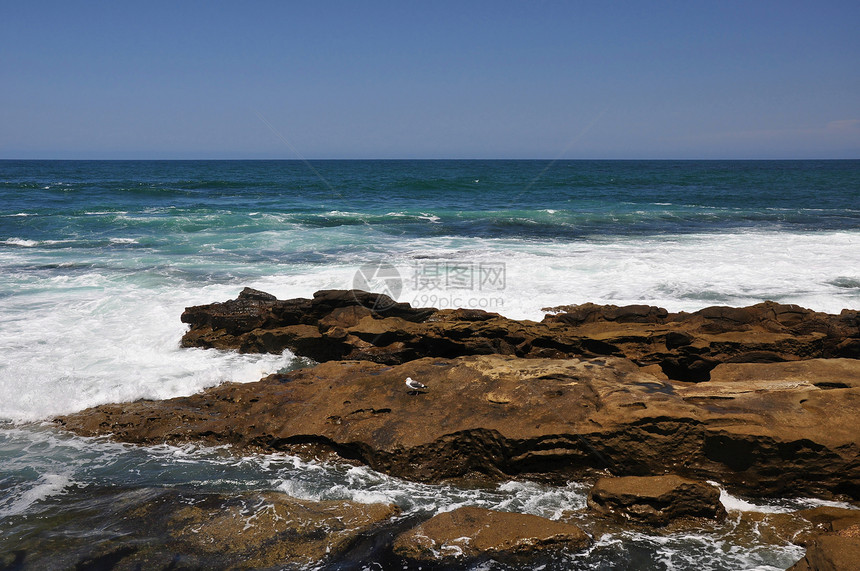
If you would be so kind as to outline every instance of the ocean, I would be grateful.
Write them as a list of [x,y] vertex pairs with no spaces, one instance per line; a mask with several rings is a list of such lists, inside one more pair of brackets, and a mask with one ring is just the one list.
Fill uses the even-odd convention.
[[[770,299],[837,314],[843,308],[860,309],[860,161],[574,161],[568,160],[330,161],[4,161],[0,165],[0,553],[37,552],[46,533],[73,559],[80,530],[46,526],[61,513],[112,516],[103,499],[106,489],[130,491],[163,487],[205,491],[280,490],[301,498],[395,502],[407,516],[474,505],[557,518],[584,505],[587,488],[577,481],[560,488],[514,481],[483,489],[410,483],[355,466],[312,462],[279,454],[242,456],[209,447],[137,447],[65,434],[47,423],[52,417],[102,403],[187,395],[225,381],[248,382],[307,363],[293,355],[244,355],[178,347],[185,327],[179,319],[184,307],[235,298],[245,285],[286,298],[309,297],[319,289],[379,288],[412,305],[480,308],[513,318],[541,320],[544,308],[574,303],[649,304],[686,312],[712,305],[747,305]],[[739,531],[731,516],[718,533],[652,535],[634,532],[605,536],[586,552],[533,563],[533,569],[784,569],[802,556],[803,549]],[[812,499],[755,500],[723,494],[729,507],[775,512],[823,503]],[[110,534],[109,524],[87,532]],[[488,561],[480,569],[504,569]],[[356,568],[377,569],[370,560]]]

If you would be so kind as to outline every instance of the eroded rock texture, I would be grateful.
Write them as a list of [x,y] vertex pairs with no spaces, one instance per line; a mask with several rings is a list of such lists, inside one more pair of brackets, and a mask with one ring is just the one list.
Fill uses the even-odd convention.
[[[333,452],[391,474],[422,481],[478,475],[496,479],[520,476],[559,481],[607,470],[616,476],[674,474],[702,479],[714,479],[753,495],[798,494],[860,496],[860,462],[856,413],[860,404],[860,362],[850,359],[717,366],[712,382],[696,384],[665,380],[622,358],[576,359],[522,359],[498,354],[454,358],[424,358],[393,366],[363,361],[334,361],[245,384],[225,384],[189,397],[100,406],[58,419],[63,426],[83,435],[110,434],[120,440],[138,443],[200,441],[273,450],[307,451],[309,447]],[[408,376],[429,385],[428,391],[416,395],[403,383]]]
[[694,382],[709,381],[711,371],[720,363],[763,363],[815,358],[860,357],[860,318],[857,311],[844,311],[838,316],[815,312],[796,306],[767,302],[746,308],[712,307],[693,313],[669,314],[665,309],[648,306],[599,306],[591,304],[547,308],[560,312],[546,316],[542,322],[518,321],[480,310],[437,310],[430,308],[412,308],[406,303],[395,303],[384,295],[351,290],[330,290],[317,292],[312,299],[276,300],[271,295],[246,288],[236,300],[187,308],[181,319],[191,327],[182,340],[183,346],[279,353],[285,348],[318,361],[348,359],[397,364],[424,357],[453,357],[469,355],[499,354],[528,358],[551,358],[623,356],[642,366],[652,365],[669,379]]

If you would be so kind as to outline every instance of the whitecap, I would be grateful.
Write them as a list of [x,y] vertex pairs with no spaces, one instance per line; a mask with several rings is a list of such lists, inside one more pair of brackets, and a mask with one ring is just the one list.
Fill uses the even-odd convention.
[[728,512],[748,512],[771,513],[791,513],[793,509],[781,506],[771,503],[753,503],[738,497],[734,496],[721,487],[715,482],[708,482],[713,485],[717,485],[720,490],[720,501]]
[[38,245],[39,243],[38,241],[14,237],[4,240],[3,243],[10,245],[25,247],[33,247]]

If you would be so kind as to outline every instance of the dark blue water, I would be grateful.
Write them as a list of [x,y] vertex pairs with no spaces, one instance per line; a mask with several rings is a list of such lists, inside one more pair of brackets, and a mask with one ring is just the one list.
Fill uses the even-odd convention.
[[[369,224],[385,234],[408,237],[447,236],[503,238],[580,239],[595,235],[638,235],[722,231],[750,228],[790,231],[850,230],[860,227],[860,161],[322,161],[311,163],[287,161],[0,161],[0,185],[6,214],[23,213],[61,218],[48,220],[13,219],[3,221],[2,235],[30,240],[93,237],[108,233],[151,234],[170,230],[192,232],[241,226],[250,232],[276,227],[275,220],[241,219],[260,212],[279,216],[278,221],[301,229]],[[128,220],[111,215],[119,213],[142,215],[146,220]],[[437,224],[424,223],[431,216]]]

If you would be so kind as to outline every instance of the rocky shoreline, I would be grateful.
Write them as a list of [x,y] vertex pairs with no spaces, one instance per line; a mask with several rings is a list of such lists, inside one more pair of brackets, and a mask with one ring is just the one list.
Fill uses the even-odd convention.
[[[311,456],[335,456],[404,478],[431,483],[451,479],[490,481],[519,478],[559,483],[572,479],[599,481],[590,501],[595,519],[623,513],[622,522],[662,526],[681,518],[718,519],[724,515],[708,479],[747,496],[809,496],[860,502],[860,422],[860,313],[846,310],[837,316],[770,302],[744,308],[712,307],[693,313],[673,313],[651,306],[564,306],[552,308],[542,322],[518,321],[482,311],[414,308],[378,294],[349,290],[318,291],[312,299],[281,300],[247,287],[235,300],[187,308],[181,319],[191,327],[182,340],[182,346],[279,353],[286,349],[320,363],[246,384],[226,383],[189,397],[100,406],[56,419],[60,426],[84,436],[109,435],[118,440],[141,444],[201,442]],[[439,531],[438,542],[426,545],[428,532],[406,532],[394,542],[396,554],[409,560],[510,555],[555,547],[578,550],[591,542],[588,535],[567,528],[540,538],[529,532],[474,541],[467,547],[444,540],[467,537],[477,520],[498,521],[499,515],[470,512],[420,524]],[[820,550],[858,548],[853,532],[860,519],[842,529],[822,527],[825,539],[808,540],[812,569]],[[495,524],[511,533],[533,521]],[[403,383],[409,377],[429,386],[426,390],[412,390]]]

